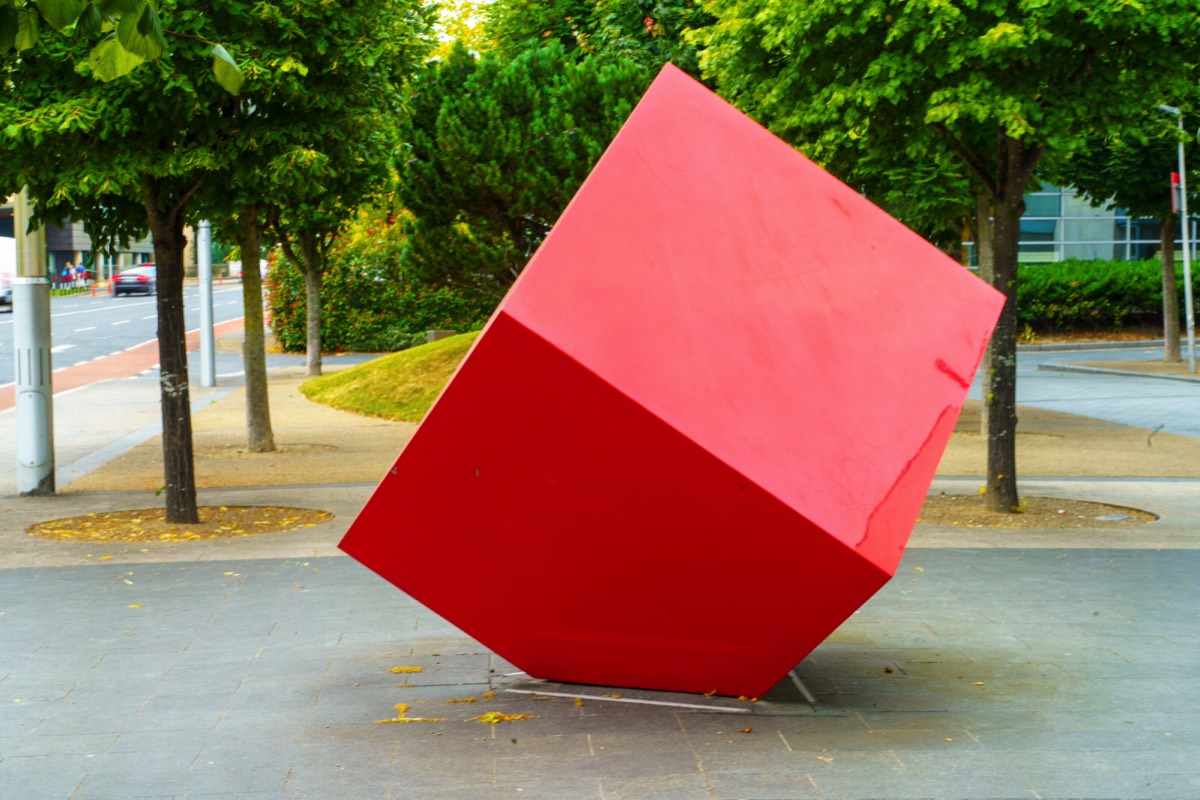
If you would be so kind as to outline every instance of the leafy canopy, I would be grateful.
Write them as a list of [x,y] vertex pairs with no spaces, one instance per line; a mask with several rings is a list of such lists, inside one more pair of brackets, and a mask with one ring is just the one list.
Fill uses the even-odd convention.
[[[185,37],[193,34],[164,30],[158,10],[151,0],[37,0],[36,4],[20,0],[0,0],[0,57],[13,55],[32,49],[42,37],[45,25],[67,37],[83,41],[97,41],[79,65],[101,81],[109,81],[126,75],[147,60],[160,59],[166,50],[165,34]],[[243,81],[240,67],[224,46],[215,41],[206,41],[216,82],[232,94],[238,94]]]
[[605,63],[592,59],[574,60],[561,45],[554,44],[530,50],[511,61],[486,53],[480,60],[459,46],[445,60],[429,64],[411,85],[410,114],[401,132],[402,145],[398,157],[400,202],[412,215],[404,221],[408,243],[404,265],[415,278],[432,283],[451,283],[498,299],[517,276],[624,121],[652,77],[649,71],[627,60]]
[[704,5],[719,21],[694,36],[704,48],[702,66],[728,96],[821,161],[834,164],[845,178],[866,148],[876,153],[890,152],[893,163],[928,158],[934,139],[951,148],[967,168],[977,188],[994,195],[999,189],[995,150],[1000,139],[1022,142],[1046,151],[1069,152],[1079,148],[1094,131],[1123,127],[1160,102],[1183,101],[1180,95],[1191,94],[1199,34],[1194,0],[1161,0],[1155,3],[1109,0],[918,0],[899,4],[885,0],[819,0],[800,4],[781,0],[710,0]]

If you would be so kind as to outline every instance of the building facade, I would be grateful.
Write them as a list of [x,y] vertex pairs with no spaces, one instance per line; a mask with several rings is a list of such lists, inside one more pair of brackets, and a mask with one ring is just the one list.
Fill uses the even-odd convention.
[[[1038,191],[1025,195],[1026,209],[1020,224],[1021,233],[1019,257],[1021,263],[1045,263],[1071,259],[1140,260],[1159,257],[1161,224],[1156,220],[1130,217],[1125,210],[1110,204],[1098,208],[1092,206],[1071,188],[1043,186]],[[1193,217],[1189,233],[1190,248],[1193,259],[1196,253],[1197,223]],[[970,266],[978,266],[977,255],[973,243],[968,243],[967,254]],[[1176,230],[1175,251],[1180,258],[1182,250],[1182,231]]]
[[[129,243],[127,247],[111,257],[107,254],[93,253],[93,243],[81,224],[67,219],[62,225],[45,225],[46,251],[46,277],[58,276],[70,265],[77,267],[81,265],[94,274],[107,277],[110,269],[119,270],[123,268],[154,261],[152,240],[148,237]],[[12,198],[0,203],[0,237],[14,238]]]

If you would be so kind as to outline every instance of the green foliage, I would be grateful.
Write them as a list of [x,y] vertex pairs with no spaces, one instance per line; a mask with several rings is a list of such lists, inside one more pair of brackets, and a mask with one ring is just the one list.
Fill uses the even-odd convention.
[[236,163],[238,144],[228,112],[232,98],[209,77],[209,46],[201,41],[221,34],[209,17],[182,10],[173,2],[162,2],[157,12],[181,37],[169,55],[110,83],[95,81],[87,59],[93,50],[89,41],[69,36],[45,36],[10,66],[8,90],[0,94],[0,118],[6,122],[0,138],[0,194],[28,185],[40,220],[57,221],[69,216],[86,224],[91,235],[102,243],[143,235],[147,228],[147,193],[161,211],[184,207],[195,186]]
[[410,87],[411,114],[401,131],[398,201],[412,214],[403,223],[409,242],[404,255],[405,269],[415,278],[432,285],[452,285],[464,291],[499,299],[527,262],[632,109],[651,78],[649,72],[631,61],[604,63],[592,59],[572,60],[561,46],[549,45],[523,53],[511,62],[486,54],[480,61],[459,46],[443,61],[429,64]]
[[559,45],[577,58],[592,57],[636,62],[653,71],[669,62],[695,75],[699,75],[699,59],[694,45],[685,38],[685,32],[712,24],[712,17],[701,5],[690,0],[553,0],[549,2],[534,0],[496,0],[487,6],[486,35],[495,51],[505,59],[512,60],[529,50],[549,44]]
[[[321,283],[321,343],[326,351],[384,352],[403,349],[424,342],[426,330],[472,330],[481,327],[495,305],[468,297],[449,286],[431,287],[418,284],[407,276],[400,263],[405,241],[402,226],[390,215],[375,210],[361,213],[330,249]],[[305,283],[299,271],[284,259],[271,268],[266,281],[272,328],[281,347],[288,352],[303,352],[306,346]]]
[[1138,127],[1147,110],[1164,101],[1179,104],[1196,90],[1189,66],[1200,58],[1200,37],[1191,0],[1172,0],[1151,4],[1119,1],[1053,3],[994,0],[966,3],[925,0],[900,4],[879,0],[821,0],[799,4],[781,0],[710,0],[704,5],[719,21],[697,33],[705,76],[717,81],[722,94],[842,177],[879,198],[903,193],[910,165],[938,168],[959,192],[928,198],[911,194],[919,219],[973,215],[980,193],[994,205],[996,214],[1018,215],[1022,196],[1044,153],[1063,161],[1100,132],[1116,133]]
[[[1022,324],[1035,331],[1050,332],[1118,328],[1135,323],[1161,322],[1162,308],[1161,263],[1156,259],[1140,261],[1070,260],[1021,267],[1018,291],[1018,314]],[[1183,302],[1182,267],[1177,267],[1178,304]],[[1194,276],[1195,289],[1200,290],[1200,276]]]
[[[23,0],[0,0],[0,57],[32,49],[42,37],[40,20],[65,35],[89,40],[102,33],[107,33],[78,63],[81,69],[103,82],[126,76],[145,61],[160,59],[166,48],[165,33],[157,10],[152,0],[37,0],[36,4],[28,4]],[[242,79],[239,65],[220,45],[212,42],[213,68],[219,84],[235,95]],[[169,34],[180,39],[195,38],[195,34],[171,30]]]
[[[1100,132],[1086,141],[1082,149],[1051,165],[1046,175],[1058,184],[1072,186],[1093,205],[1099,206],[1111,201],[1133,216],[1162,220],[1172,214],[1172,204],[1167,182],[1169,174],[1178,170],[1178,136],[1175,117],[1156,109],[1148,109],[1140,127],[1123,133]],[[1190,133],[1187,137],[1185,159],[1190,166],[1188,184],[1193,188],[1200,183],[1194,168],[1200,165],[1200,148]]]

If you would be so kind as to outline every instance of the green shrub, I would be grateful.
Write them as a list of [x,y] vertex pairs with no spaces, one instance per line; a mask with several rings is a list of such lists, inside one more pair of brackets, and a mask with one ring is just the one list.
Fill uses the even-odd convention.
[[[1161,264],[1156,260],[1134,261],[1108,261],[1068,260],[1054,263],[1022,265],[1019,271],[1018,294],[1018,313],[1020,324],[1041,332],[1120,328],[1135,323],[1162,323]],[[1181,307],[1183,295],[1182,269],[1177,265],[1177,285]]]
[[[403,235],[392,217],[371,211],[352,223],[329,254],[322,284],[322,346],[325,351],[383,352],[399,350],[424,342],[427,329],[466,331],[480,328],[493,309],[493,302],[472,298],[453,288],[420,286],[407,279],[401,268],[399,255],[404,245]],[[303,275],[283,257],[270,270],[266,282],[272,329],[284,352],[303,352],[306,347],[306,301]]]

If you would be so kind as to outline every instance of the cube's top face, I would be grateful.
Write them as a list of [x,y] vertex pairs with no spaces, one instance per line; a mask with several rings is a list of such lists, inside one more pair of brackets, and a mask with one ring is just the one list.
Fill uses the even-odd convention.
[[853,547],[860,545],[878,503],[888,496],[929,442],[930,431],[960,408],[1003,300],[1000,295],[922,239],[674,67],[668,66],[656,80],[500,308],[771,493]]

